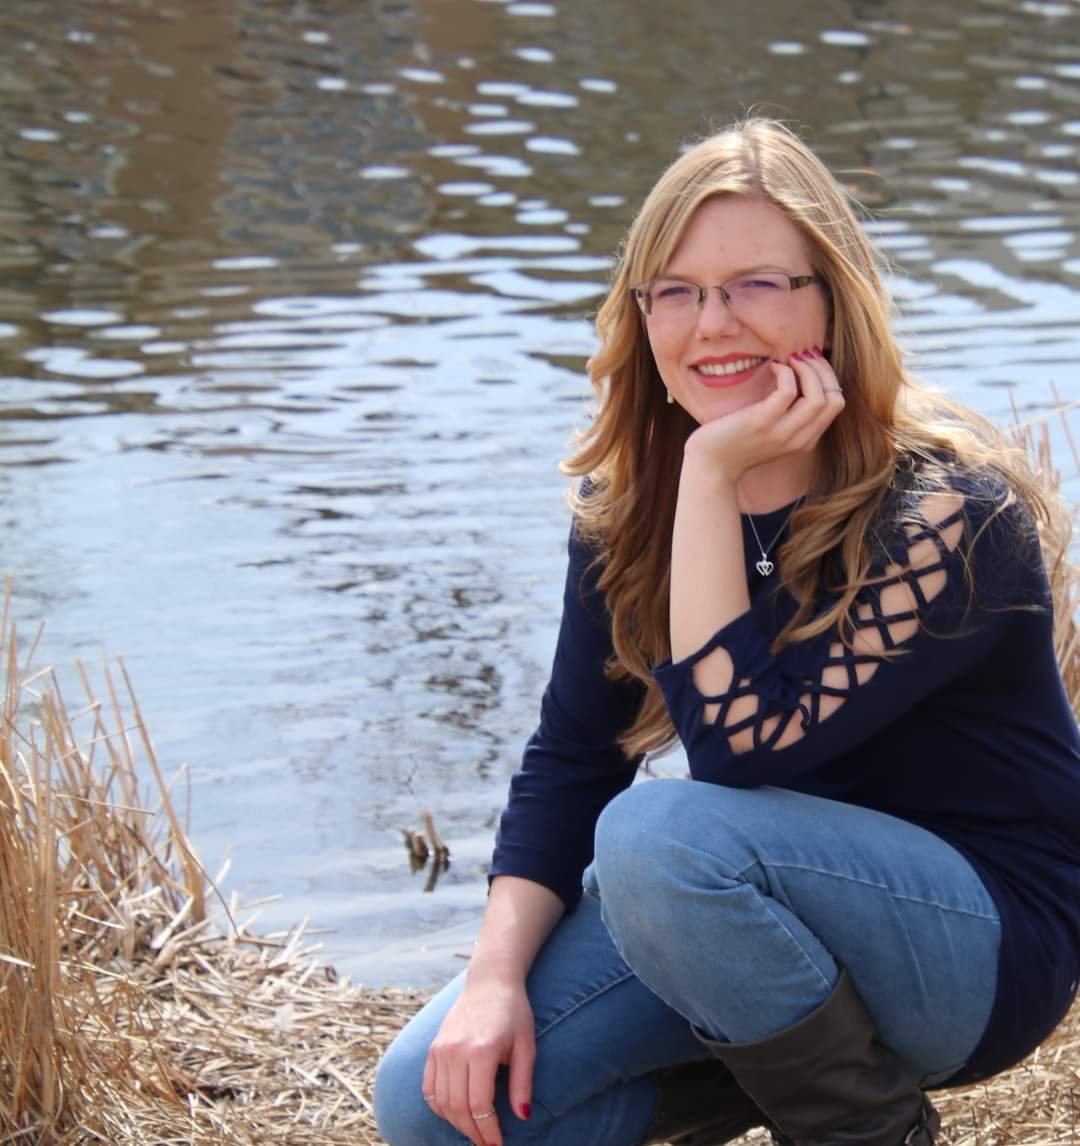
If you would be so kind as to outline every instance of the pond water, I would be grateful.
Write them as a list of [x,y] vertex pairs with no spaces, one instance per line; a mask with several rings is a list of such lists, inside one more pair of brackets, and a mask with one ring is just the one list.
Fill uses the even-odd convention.
[[[98,0],[90,5],[4,0],[0,25],[0,484],[17,618],[23,631],[44,619],[43,658],[63,666],[123,654],[165,767],[190,763],[192,837],[211,870],[232,850],[228,885],[249,898],[281,892],[257,926],[314,920],[337,967],[368,983],[426,983],[456,970],[478,922],[494,826],[523,742],[533,727],[557,628],[567,520],[557,463],[587,415],[590,318],[632,211],[679,145],[751,106],[797,120],[827,162],[875,212],[868,229],[892,257],[903,339],[923,375],[995,419],[1045,416],[1055,398],[1080,399],[1080,9],[1072,2],[841,0],[659,4],[652,0],[217,0]],[[454,859],[432,894],[407,865],[399,827],[417,827],[429,807]]]

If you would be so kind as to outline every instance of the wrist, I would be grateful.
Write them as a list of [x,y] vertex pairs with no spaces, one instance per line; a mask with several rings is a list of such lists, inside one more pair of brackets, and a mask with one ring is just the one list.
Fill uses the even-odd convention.
[[470,985],[483,984],[488,986],[497,984],[513,986],[524,983],[528,970],[519,959],[504,953],[488,952],[477,952],[472,957],[466,971],[466,980]]
[[721,491],[728,487],[734,491],[743,473],[732,460],[718,456],[715,450],[711,450],[695,433],[685,442],[682,465],[682,475],[684,480],[688,478],[698,484],[708,484]]

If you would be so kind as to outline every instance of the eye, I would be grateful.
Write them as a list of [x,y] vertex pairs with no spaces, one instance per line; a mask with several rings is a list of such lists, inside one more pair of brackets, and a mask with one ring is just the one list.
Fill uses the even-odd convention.
[[764,293],[783,290],[787,282],[777,276],[765,275],[758,275],[739,279],[727,285],[728,292],[735,291],[742,292],[749,291],[759,293]]
[[652,292],[654,299],[664,301],[675,301],[687,298],[698,293],[696,288],[685,282],[667,280],[658,282],[653,285]]

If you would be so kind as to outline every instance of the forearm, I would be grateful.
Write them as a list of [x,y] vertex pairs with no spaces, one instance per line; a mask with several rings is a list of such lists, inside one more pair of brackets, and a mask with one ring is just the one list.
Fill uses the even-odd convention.
[[[713,461],[688,446],[682,468],[673,532],[670,604],[671,651],[673,661],[680,661],[700,648],[721,628],[746,611],[750,603],[746,579],[740,515],[735,484]],[[720,658],[713,654],[695,668],[695,683],[706,693],[720,691],[730,681],[730,660],[724,653]]]
[[499,876],[493,880],[481,929],[469,967],[468,976],[470,982],[478,978],[524,979],[536,955],[563,914],[564,908],[562,900],[546,887],[532,881],[514,876]]

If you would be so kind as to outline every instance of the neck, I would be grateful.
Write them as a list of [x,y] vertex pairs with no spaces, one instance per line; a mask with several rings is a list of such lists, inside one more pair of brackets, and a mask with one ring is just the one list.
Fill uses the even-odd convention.
[[811,486],[814,474],[814,459],[812,453],[786,456],[747,471],[738,482],[737,492],[739,507],[742,512],[752,514],[765,514],[789,504],[805,494]]

